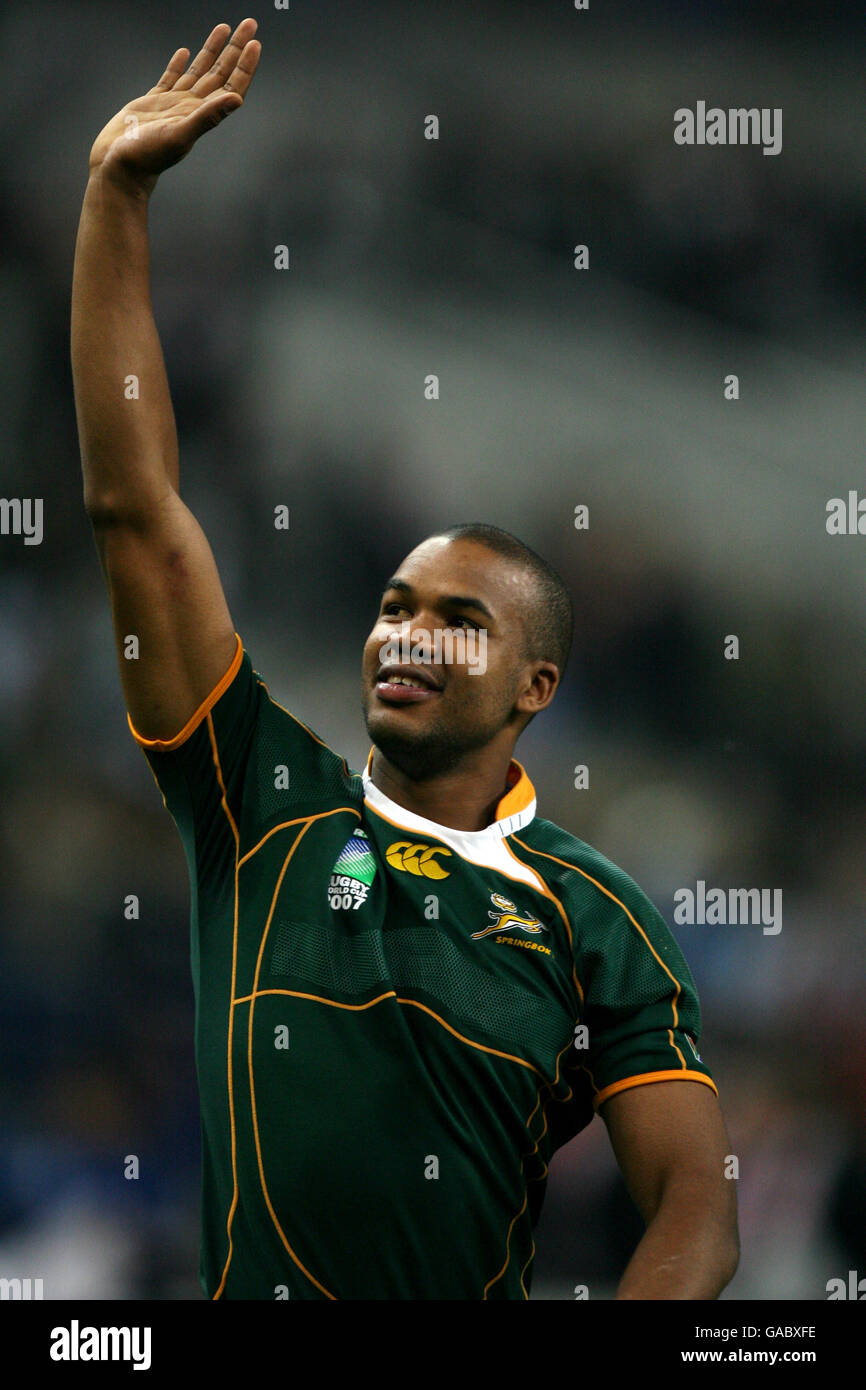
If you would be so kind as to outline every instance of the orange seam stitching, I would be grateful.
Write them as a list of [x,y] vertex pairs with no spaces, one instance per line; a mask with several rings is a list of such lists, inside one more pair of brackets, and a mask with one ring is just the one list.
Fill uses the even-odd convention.
[[344,811],[357,815],[360,821],[360,814],[355,807],[342,806],[308,816],[301,816],[279,824],[266,833],[254,847],[243,855],[239,862],[240,867],[255,854],[270,836],[282,829],[288,827],[317,819]]
[[266,683],[258,676],[258,682],[264,690],[270,703],[279,709],[297,724],[318,744],[339,759],[343,766],[344,772],[348,779],[351,775],[345,757],[336,753],[334,749],[318,736],[296,716],[278,702],[271,696]]
[[[523,864],[538,876],[544,886],[544,895],[554,902],[565,924],[569,942],[569,946],[572,957],[572,974],[578,993],[581,1007],[584,1003],[584,992],[576,971],[576,963],[574,959],[574,942],[571,926],[563,905],[550,888],[543,876],[531,866]],[[524,864],[513,852],[505,840],[507,850],[518,863]],[[535,851],[514,836],[513,837],[519,844],[530,852],[541,852]]]
[[[675,985],[676,992],[671,1002],[674,1029],[678,1027],[677,1001],[682,991],[680,983],[657,953],[644,930],[623,902],[613,893],[579,866],[572,864],[546,852],[532,849],[514,836],[517,842],[529,851],[543,856],[579,873],[619,906],[638,931],[655,959]],[[684,1066],[683,1055],[679,1054]]]
[[315,1002],[322,1002],[336,1007],[354,1011],[360,1011],[369,1008],[387,998],[392,997],[397,998],[394,990],[387,991],[373,999],[362,1004],[353,1005],[305,992],[276,988],[271,988],[262,990],[257,990],[253,993],[239,998],[233,1001],[234,1006],[249,1002],[254,999],[273,994],[309,999]]
[[602,1089],[593,1100],[594,1109],[612,1096],[628,1088],[644,1084],[672,1080],[698,1081],[709,1085],[718,1097],[718,1089],[714,1081],[704,1073],[691,1070],[672,1069],[639,1074],[635,1076],[625,1078]]
[[251,1111],[261,1188],[272,1221],[290,1257],[312,1283],[333,1302],[337,1298],[314,1277],[292,1249],[283,1231],[272,1205],[268,1191],[264,1173],[257,1119],[252,1051],[254,1008],[260,970],[266,942],[283,878],[289,863],[314,818],[310,818],[304,828],[295,839],[286,856],[275,886],[269,911],[261,939],[255,972],[253,994],[250,1004],[248,1023],[248,1059]]
[[[523,1203],[518,1212],[513,1216],[509,1225],[506,1241],[506,1259],[500,1270],[487,1283],[484,1288],[482,1301],[486,1301],[489,1288],[495,1283],[499,1281],[505,1273],[510,1262],[510,1241],[515,1223],[526,1208],[528,1200],[528,1191],[525,1187]],[[521,1161],[521,1172],[525,1178],[522,1161]]]
[[127,719],[132,736],[139,745],[152,751],[161,752],[173,751],[189,739],[218,700],[232,682],[240,667],[243,657],[243,646],[239,634],[235,633],[237,645],[231,664],[212,691],[205,698],[177,735],[167,740],[143,738],[135,728],[127,710]]
[[[233,1186],[233,1196],[226,1223],[226,1229],[229,1245],[227,1256],[218,1288],[214,1294],[212,1301],[219,1299],[223,1293],[233,1253],[232,1224],[238,1201],[236,1131],[234,1110],[232,1057],[233,1037],[233,1005],[230,1004],[228,1026],[227,1063],[227,1082],[229,1105]],[[221,803],[234,835],[235,848],[232,972],[230,999],[234,1000],[236,981],[239,890],[238,877],[239,834],[228,806],[226,790],[222,774],[212,717],[208,711],[207,723],[212,755],[221,792]]]

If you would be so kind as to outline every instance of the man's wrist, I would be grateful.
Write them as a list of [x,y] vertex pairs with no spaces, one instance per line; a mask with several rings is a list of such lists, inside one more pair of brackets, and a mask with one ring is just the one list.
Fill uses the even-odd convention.
[[125,199],[134,204],[146,204],[157,182],[157,176],[150,176],[145,179],[131,175],[119,165],[90,164],[88,185],[99,191],[102,196],[107,195]]

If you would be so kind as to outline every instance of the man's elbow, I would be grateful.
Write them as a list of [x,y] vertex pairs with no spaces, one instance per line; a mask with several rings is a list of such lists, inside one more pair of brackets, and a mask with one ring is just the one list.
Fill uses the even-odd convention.
[[688,1242],[702,1272],[701,1281],[708,1288],[705,1297],[716,1298],[732,1280],[738,1268],[741,1254],[736,1194],[726,1179],[723,1186],[716,1179],[687,1182],[683,1187],[671,1186],[666,1193],[662,1204],[679,1228],[688,1232]]
[[717,1297],[733,1278],[739,1266],[741,1250],[736,1205],[729,1200],[714,1205],[708,1193],[703,1234],[703,1240],[696,1231],[697,1239],[705,1251],[706,1264],[711,1281],[715,1286],[715,1291],[710,1297]]

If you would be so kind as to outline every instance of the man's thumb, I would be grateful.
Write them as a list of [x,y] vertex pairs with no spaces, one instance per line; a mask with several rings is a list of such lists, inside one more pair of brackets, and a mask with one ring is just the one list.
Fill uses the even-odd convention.
[[236,96],[224,99],[214,103],[208,114],[209,123],[212,127],[218,124],[242,103],[238,93]]

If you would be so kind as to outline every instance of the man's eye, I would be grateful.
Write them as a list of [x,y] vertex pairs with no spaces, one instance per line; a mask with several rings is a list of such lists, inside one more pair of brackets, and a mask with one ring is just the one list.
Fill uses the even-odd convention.
[[471,620],[463,616],[455,616],[450,622],[449,626],[455,626],[462,623],[474,629],[478,629],[478,624]]
[[390,603],[383,606],[382,613],[383,616],[395,616],[399,613],[408,613],[408,610],[404,608],[404,606],[398,603]]

